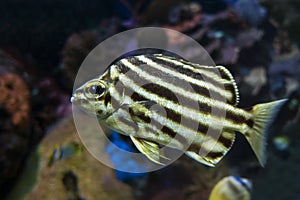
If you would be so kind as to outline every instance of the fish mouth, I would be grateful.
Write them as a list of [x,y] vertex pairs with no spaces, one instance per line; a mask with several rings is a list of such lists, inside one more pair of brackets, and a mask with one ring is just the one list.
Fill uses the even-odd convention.
[[76,98],[77,97],[73,94],[70,99],[70,103],[75,104],[73,105],[78,105],[79,101],[78,97]]
[[80,105],[82,99],[80,95],[80,92],[83,92],[79,89],[81,88],[77,89],[74,91],[73,92],[70,98],[70,103],[74,104],[75,105]]
[[71,96],[70,101],[73,105],[78,105],[76,106],[84,105],[89,103],[86,99],[78,98],[75,96]]
[[70,101],[70,103],[73,103],[75,101],[75,97],[73,96],[71,96]]

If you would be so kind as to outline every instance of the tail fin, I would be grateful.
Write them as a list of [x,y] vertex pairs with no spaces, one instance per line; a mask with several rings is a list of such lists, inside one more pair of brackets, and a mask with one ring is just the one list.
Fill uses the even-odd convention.
[[250,112],[253,114],[254,123],[253,128],[249,129],[244,135],[245,135],[252,148],[258,159],[261,165],[264,166],[266,162],[266,156],[265,152],[266,146],[266,138],[268,129],[271,124],[276,116],[280,108],[287,100],[288,99],[282,99],[284,100],[280,100],[267,103],[259,104],[255,105]]

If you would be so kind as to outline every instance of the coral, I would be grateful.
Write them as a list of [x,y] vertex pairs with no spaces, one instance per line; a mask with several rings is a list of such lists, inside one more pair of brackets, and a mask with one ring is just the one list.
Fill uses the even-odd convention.
[[10,54],[0,49],[0,196],[4,196],[10,189],[14,183],[15,179],[22,168],[22,163],[28,151],[28,146],[30,135],[30,109],[30,92],[28,87],[28,83],[24,81],[22,77],[17,73],[23,66],[20,61]]
[[0,75],[0,104],[2,108],[6,112],[11,116],[11,121],[13,126],[19,126],[23,127],[24,126],[28,123],[30,110],[29,101],[30,94],[26,84],[22,79],[22,78],[15,74],[11,73],[6,73],[8,74]]
[[140,18],[141,18],[140,23],[148,25],[153,23],[155,24],[159,23],[167,28],[171,28],[171,29],[183,32],[189,31],[197,26],[200,19],[202,15],[201,10],[201,5],[196,2],[186,2],[177,0],[175,1],[152,1],[149,6],[146,10],[146,12],[142,14]]

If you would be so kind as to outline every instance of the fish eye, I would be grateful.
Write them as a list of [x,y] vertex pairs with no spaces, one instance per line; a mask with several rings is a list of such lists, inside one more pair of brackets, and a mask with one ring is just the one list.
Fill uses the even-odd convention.
[[85,96],[90,99],[93,99],[101,97],[104,94],[105,90],[105,85],[100,82],[92,82],[94,83],[90,83],[85,89]]
[[96,95],[100,95],[104,92],[104,88],[100,87],[102,86],[96,85],[91,85],[88,89],[89,93]]

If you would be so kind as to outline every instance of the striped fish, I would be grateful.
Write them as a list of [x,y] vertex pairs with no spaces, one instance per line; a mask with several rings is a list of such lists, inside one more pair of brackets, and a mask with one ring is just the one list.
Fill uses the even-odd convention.
[[250,200],[251,198],[252,183],[250,180],[243,178],[233,176],[229,176],[223,178],[216,184],[212,190],[210,195],[209,200]]
[[249,109],[243,109],[236,107],[239,100],[238,89],[231,73],[224,66],[205,66],[189,62],[185,60],[159,54],[148,54],[127,57],[120,60],[111,65],[100,77],[90,80],[76,90],[72,95],[71,102],[90,114],[96,114],[100,121],[119,133],[129,136],[138,149],[152,161],[161,164],[161,160],[168,159],[159,148],[164,145],[184,151],[185,154],[199,162],[209,166],[215,166],[231,148],[235,139],[235,131],[242,133],[249,142],[261,165],[265,165],[265,136],[269,125],[280,107],[287,100],[282,100],[256,105]]

